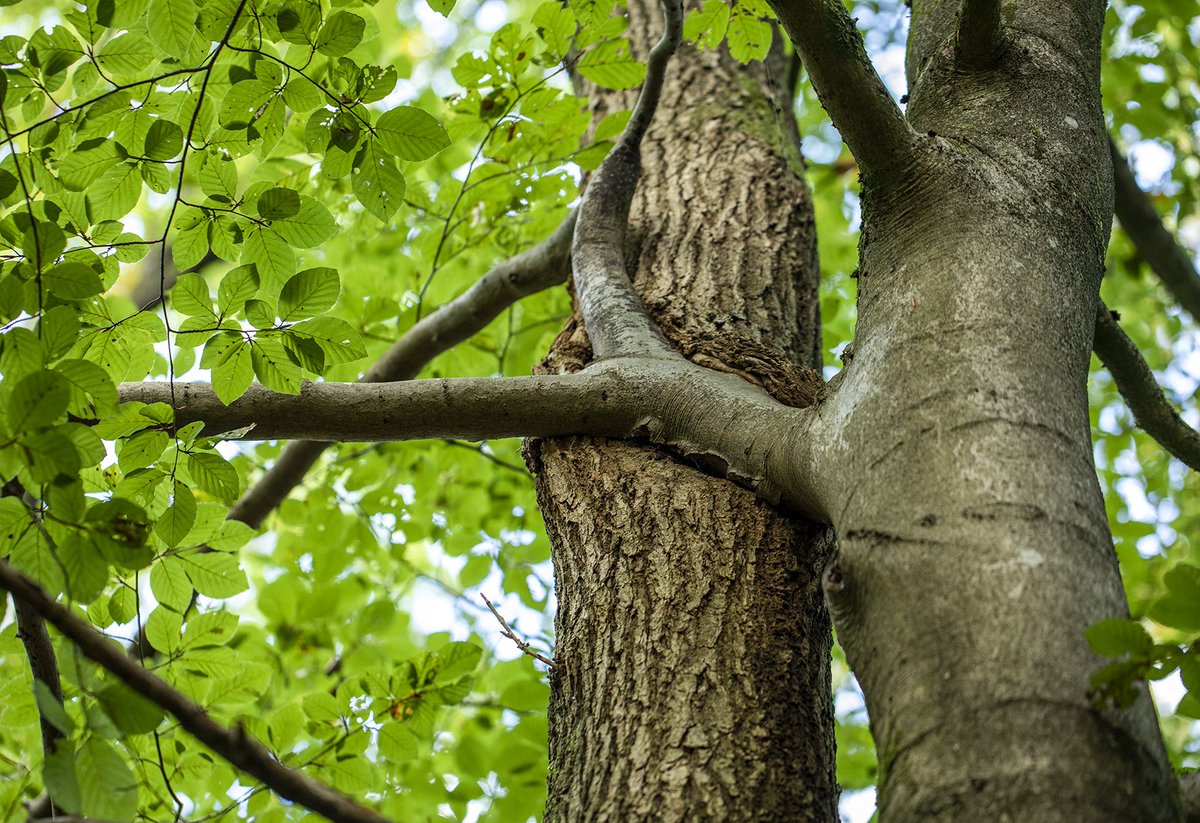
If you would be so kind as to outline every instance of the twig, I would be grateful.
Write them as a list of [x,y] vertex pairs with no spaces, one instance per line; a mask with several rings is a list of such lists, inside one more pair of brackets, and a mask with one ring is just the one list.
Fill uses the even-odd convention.
[[260,743],[240,728],[228,728],[211,719],[205,710],[140,665],[88,623],[60,605],[37,584],[4,561],[0,561],[0,586],[28,605],[75,644],[83,654],[102,666],[136,692],[159,706],[176,718],[182,727],[232,765],[266,784],[278,795],[338,823],[388,823],[388,819],[324,784],[283,765]]
[[1196,471],[1200,471],[1200,434],[1186,424],[1166,398],[1157,383],[1153,373],[1132,340],[1124,333],[1107,307],[1101,305],[1097,315],[1094,350],[1113,378],[1139,426],[1170,453]]
[[543,663],[552,669],[555,665],[553,660],[547,657],[535,649],[528,643],[520,638],[508,624],[485,594],[481,593],[480,596],[502,627],[502,634],[511,640],[519,648],[521,652]]

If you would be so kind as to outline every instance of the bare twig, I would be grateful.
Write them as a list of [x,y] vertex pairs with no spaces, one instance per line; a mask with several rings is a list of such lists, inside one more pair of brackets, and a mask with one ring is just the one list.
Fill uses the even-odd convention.
[[1163,225],[1161,218],[1146,193],[1139,187],[1125,158],[1110,138],[1110,146],[1114,169],[1116,216],[1141,258],[1147,263],[1178,302],[1195,320],[1200,321],[1200,277],[1188,251],[1183,248]]
[[502,634],[514,643],[522,653],[535,659],[551,668],[555,665],[553,660],[544,655],[518,636],[501,615],[486,595],[481,593],[481,597],[502,628]]
[[982,70],[992,67],[1000,54],[1002,45],[1001,0],[961,0],[955,44],[955,57],[958,67],[970,70]]
[[1151,370],[1134,344],[1119,326],[1110,311],[1101,304],[1097,317],[1094,350],[1113,378],[1139,426],[1171,454],[1195,470],[1200,471],[1200,434],[1186,424],[1165,397]]
[[641,299],[634,291],[625,267],[625,237],[630,206],[641,172],[640,144],[652,120],[660,98],[667,65],[681,38],[683,13],[681,0],[663,0],[665,33],[649,54],[645,80],[629,121],[621,137],[588,184],[581,203],[572,252],[572,261],[577,297],[592,348],[597,359],[627,355],[678,356],[649,315]]
[[60,605],[37,584],[4,561],[0,561],[0,587],[8,590],[16,599],[24,602],[75,644],[83,654],[102,666],[136,692],[159,706],[176,718],[183,728],[231,764],[264,783],[280,796],[338,823],[389,823],[386,818],[322,783],[283,765],[260,743],[240,728],[228,728],[211,719],[205,710],[144,668],[85,621]]
[[841,0],[771,0],[771,4],[800,55],[818,98],[846,143],[866,173],[884,175],[902,168],[912,154],[915,134],[873,67],[854,22]]

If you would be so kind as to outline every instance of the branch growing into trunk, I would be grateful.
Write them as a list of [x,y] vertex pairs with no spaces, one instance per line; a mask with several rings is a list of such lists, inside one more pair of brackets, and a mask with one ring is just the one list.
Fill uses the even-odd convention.
[[85,621],[54,601],[39,585],[0,559],[0,586],[53,625],[88,657],[119,678],[132,689],[153,702],[175,717],[183,728],[231,764],[262,782],[278,795],[338,823],[389,823],[386,818],[327,786],[283,765],[263,746],[239,728],[231,729],[212,720],[201,706],[193,702],[145,669]]
[[[525,297],[565,281],[569,271],[571,242],[575,229],[577,212],[572,212],[545,241],[495,266],[464,293],[421,320],[402,336],[366,371],[360,382],[376,383],[414,379],[432,359],[482,330],[505,309]],[[289,444],[267,472],[244,493],[229,513],[229,518],[257,528],[300,482],[328,446],[327,442],[302,440]]]
[[1157,275],[1181,306],[1195,319],[1200,322],[1200,278],[1189,254],[1163,225],[1161,219],[1146,193],[1139,187],[1126,159],[1110,138],[1110,147],[1114,169],[1115,189],[1115,209],[1117,218],[1139,254]]
[[807,435],[812,415],[781,403],[740,377],[703,368],[680,357],[611,358],[576,374],[490,379],[434,379],[373,384],[306,383],[298,395],[277,394],[257,385],[227,407],[206,384],[147,383],[121,384],[121,400],[174,403],[176,427],[202,420],[209,435],[249,428],[242,438],[375,441],[447,438],[474,440],[521,436],[553,437],[577,435],[644,438],[670,448],[712,472],[755,490],[767,502],[781,502],[813,519],[826,520],[823,506],[811,486],[812,443]]
[[572,252],[572,263],[577,295],[589,340],[596,358],[644,355],[677,357],[634,290],[625,267],[625,240],[630,206],[641,172],[640,144],[652,120],[660,98],[667,65],[681,38],[683,13],[681,0],[663,0],[665,33],[649,54],[645,80],[629,121],[621,137],[588,184],[581,202]]
[[993,66],[1001,51],[1002,43],[1002,21],[1000,0],[961,0],[955,44],[955,61],[962,68],[974,71],[985,70]]
[[771,0],[771,4],[800,55],[819,100],[865,173],[885,175],[904,166],[911,154],[915,134],[875,70],[867,54],[860,34],[841,0]]
[[1168,401],[1156,381],[1153,373],[1134,344],[1119,326],[1110,311],[1102,305],[1097,315],[1094,351],[1111,374],[1121,394],[1127,402],[1137,424],[1171,454],[1196,471],[1200,471],[1200,433],[1188,426]]

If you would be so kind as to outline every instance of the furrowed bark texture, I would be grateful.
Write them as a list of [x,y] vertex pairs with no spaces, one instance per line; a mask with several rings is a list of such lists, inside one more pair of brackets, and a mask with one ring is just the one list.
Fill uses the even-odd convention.
[[[571,439],[530,443],[540,502],[554,548],[558,600],[556,666],[551,675],[549,821],[834,820],[836,811],[829,659],[830,627],[818,580],[828,552],[825,529],[784,518],[742,489],[703,474],[657,451],[614,442]],[[658,115],[643,146],[643,176],[633,205],[627,258],[633,281],[669,338],[697,363],[749,371],[737,341],[768,348],[805,366],[819,365],[819,329],[813,230],[794,129],[786,107],[777,114],[788,74],[780,54],[769,66],[740,67],[727,57],[683,47],[672,60]],[[553,370],[577,370],[591,354],[577,319],[561,335],[547,363]],[[630,0],[631,36],[641,57],[662,30],[658,3]],[[597,113],[631,106],[632,96],[592,90]]]
[[880,758],[879,817],[888,821],[1032,820],[1178,820],[1178,802],[1149,698],[1124,711],[1096,709],[1088,693],[1090,675],[1104,662],[1086,645],[1084,631],[1101,618],[1128,614],[1092,456],[1085,390],[1099,286],[1112,206],[1112,173],[1099,94],[1099,47],[1104,3],[1005,2],[1001,54],[986,72],[952,66],[956,3],[915,0],[909,53],[910,121],[927,138],[900,186],[879,186],[865,178],[857,335],[852,360],[821,410],[828,459],[822,482],[839,540],[839,558],[825,580],[840,640],[864,690]]

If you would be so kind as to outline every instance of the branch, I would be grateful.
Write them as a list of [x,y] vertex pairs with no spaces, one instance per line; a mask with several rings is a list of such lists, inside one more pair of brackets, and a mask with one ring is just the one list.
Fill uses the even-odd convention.
[[554,661],[543,654],[519,637],[500,614],[492,602],[486,595],[481,593],[480,595],[493,615],[501,625],[503,635],[514,642],[514,643],[522,653],[543,663],[550,668],[554,668]]
[[769,0],[800,55],[820,102],[866,174],[886,173],[902,167],[911,155],[915,134],[873,67],[855,23],[840,0]]
[[663,0],[665,33],[649,54],[645,81],[623,135],[588,184],[579,207],[580,215],[574,238],[572,260],[577,296],[587,333],[596,358],[637,355],[678,356],[657,327],[634,289],[625,267],[625,240],[630,206],[641,172],[640,144],[652,120],[660,98],[667,65],[681,38],[683,14],[681,0]]
[[1190,772],[1180,776],[1180,787],[1185,823],[1200,823],[1200,772]]
[[[55,701],[62,707],[64,698],[56,655],[44,619],[18,599],[15,606],[18,637],[22,642],[34,681],[43,683]],[[63,737],[62,733],[43,713],[39,702],[39,714],[43,751],[47,758],[56,751],[57,741]],[[21,484],[15,479],[4,484],[0,496],[18,499],[29,508],[29,498]],[[47,804],[45,812],[51,811]]]
[[1113,378],[1139,426],[1171,454],[1196,471],[1200,471],[1200,433],[1188,426],[1166,399],[1151,370],[1134,344],[1119,326],[1110,311],[1101,304],[1097,317],[1094,350]]
[[[572,212],[544,241],[495,266],[465,292],[418,322],[394,343],[363,375],[360,382],[373,383],[409,380],[415,378],[432,359],[482,330],[503,311],[522,298],[563,282],[568,275],[570,247],[576,223],[576,212]],[[302,480],[327,447],[328,443],[303,440],[289,444],[262,477],[248,489],[229,512],[229,518],[257,528]]]
[[993,67],[1001,51],[1002,43],[1002,20],[1000,0],[961,0],[955,44],[955,58],[958,66],[965,69],[979,71]]
[[1190,313],[1195,320],[1200,321],[1200,278],[1189,254],[1163,225],[1160,217],[1146,193],[1139,187],[1125,158],[1110,137],[1110,147],[1114,170],[1116,216],[1140,256],[1151,268],[1182,307]]
[[8,590],[18,602],[23,602],[77,645],[81,652],[120,679],[129,687],[173,715],[183,728],[231,764],[264,783],[278,795],[338,823],[389,823],[386,818],[327,786],[283,765],[263,746],[240,729],[230,729],[212,720],[204,710],[140,665],[86,622],[53,600],[40,586],[4,561],[0,561],[0,587]]
[[242,439],[304,439],[334,441],[395,441],[439,438],[474,440],[519,436],[556,437],[576,435],[649,439],[699,463],[703,468],[752,489],[770,503],[782,502],[801,513],[823,522],[826,517],[810,479],[813,457],[807,432],[813,418],[801,408],[785,405],[741,377],[705,368],[681,358],[644,357],[607,360],[574,374],[484,379],[432,379],[373,384],[305,383],[299,395],[277,394],[257,385],[228,407],[222,404],[208,384],[122,383],[118,393],[123,401],[174,403],[176,427],[203,420],[207,435],[244,429]]

